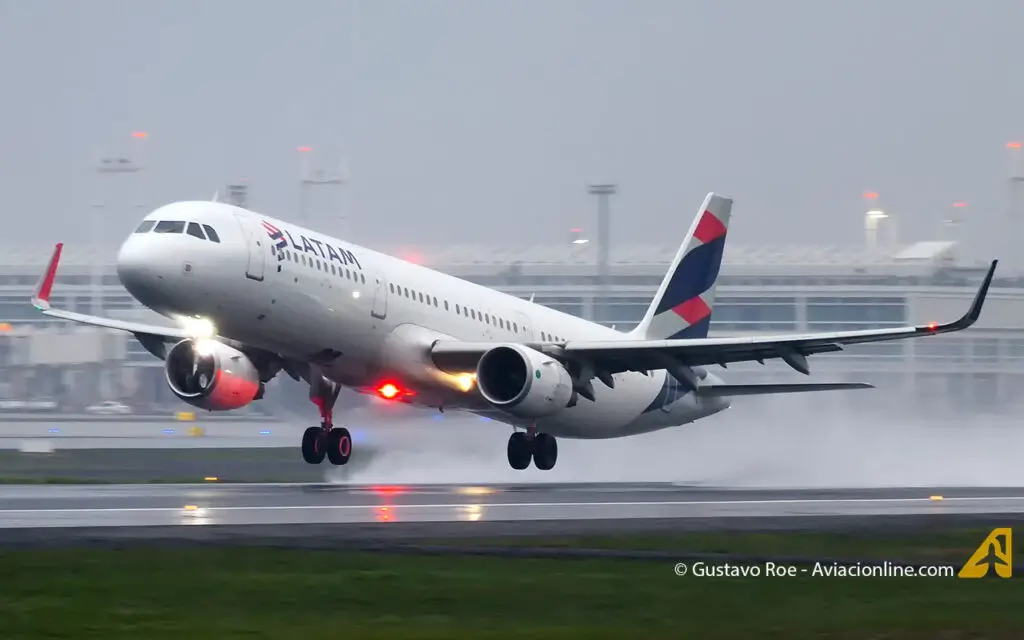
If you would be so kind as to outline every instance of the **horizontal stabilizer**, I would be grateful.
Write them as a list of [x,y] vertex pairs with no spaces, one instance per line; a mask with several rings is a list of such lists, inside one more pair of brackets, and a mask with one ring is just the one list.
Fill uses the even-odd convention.
[[766,395],[820,391],[864,389],[874,388],[872,384],[862,383],[805,383],[801,384],[768,384],[734,385],[726,384],[700,387],[697,391],[698,396],[711,397],[724,397],[754,395]]

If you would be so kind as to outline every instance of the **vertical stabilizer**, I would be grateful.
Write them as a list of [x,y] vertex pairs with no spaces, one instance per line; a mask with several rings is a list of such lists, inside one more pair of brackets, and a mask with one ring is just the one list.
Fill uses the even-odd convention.
[[713,311],[716,283],[720,270],[731,213],[732,200],[709,192],[703,203],[641,323],[630,334],[646,340],[691,339],[707,337]]

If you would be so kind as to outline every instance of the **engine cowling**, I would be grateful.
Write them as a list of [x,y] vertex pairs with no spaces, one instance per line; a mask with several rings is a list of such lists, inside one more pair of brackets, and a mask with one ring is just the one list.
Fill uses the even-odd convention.
[[490,404],[515,416],[527,419],[540,418],[554,413],[566,407],[572,396],[572,380],[567,370],[559,361],[536,350],[520,345],[501,345],[490,349],[479,358],[476,374],[476,382],[479,392]]
[[186,339],[172,346],[165,359],[165,378],[172,392],[180,399],[197,408],[213,411],[222,411],[242,408],[258,398],[261,390],[261,382],[258,369],[245,354],[225,344],[212,340],[202,340]]

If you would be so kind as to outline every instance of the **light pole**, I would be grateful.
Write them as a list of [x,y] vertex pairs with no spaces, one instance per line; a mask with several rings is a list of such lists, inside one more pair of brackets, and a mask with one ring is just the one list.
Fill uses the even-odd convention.
[[878,245],[878,228],[882,220],[888,219],[888,214],[879,209],[874,209],[866,212],[864,220],[865,224],[865,241],[868,248],[872,250],[877,249]]
[[941,240],[959,242],[959,227],[962,221],[962,216],[967,207],[967,203],[962,201],[952,202],[952,209],[943,220],[940,234]]
[[[299,146],[298,150],[300,157],[300,183],[299,218],[305,224],[311,224],[311,220],[307,219],[307,214],[312,188],[320,186],[336,186],[342,189],[347,183],[345,172],[340,170],[333,172],[327,171],[321,168],[314,168],[311,159],[314,150],[309,146]],[[347,235],[347,211],[340,211],[339,216],[342,220],[342,228],[339,235]]]
[[[99,249],[102,239],[102,221],[105,205],[102,198],[94,203],[91,230],[93,250],[95,254],[92,261],[91,279],[91,308],[94,315],[102,314],[102,262]],[[138,174],[141,170],[139,164],[131,158],[122,156],[102,156],[97,160],[96,171],[101,181],[106,175],[131,174]],[[100,189],[101,195],[104,190]]]
[[1005,256],[1012,259],[1010,269],[1020,269],[1021,263],[1019,259],[1015,258],[1019,250],[1018,245],[1024,211],[1024,156],[1022,152],[1023,143],[1015,141],[1005,144],[1009,155],[1008,188],[1008,219],[1009,227],[1004,244]]
[[617,193],[617,185],[608,183],[602,184],[593,184],[588,187],[588,193],[598,197],[598,253],[597,260],[599,301],[597,317],[597,322],[605,322],[607,318],[607,303],[610,254],[610,196]]
[[248,184],[244,182],[236,182],[238,183],[229,184],[227,187],[229,201],[232,205],[243,208],[248,208],[248,197],[249,193]]

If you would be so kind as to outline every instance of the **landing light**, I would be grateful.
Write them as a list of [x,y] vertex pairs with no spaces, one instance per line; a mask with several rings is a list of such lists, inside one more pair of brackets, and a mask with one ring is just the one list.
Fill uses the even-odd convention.
[[359,299],[361,294],[360,293],[359,291],[353,291],[352,293],[352,297],[355,299]]
[[927,326],[928,330],[933,331],[937,329],[938,324],[935,322],[930,322]]
[[379,387],[378,392],[383,398],[391,399],[397,396],[399,392],[399,390],[394,384],[388,383]]
[[207,356],[212,355],[215,351],[216,341],[205,339],[201,339],[196,342],[195,349],[196,353],[201,356]]
[[200,318],[185,316],[179,316],[178,320],[187,334],[191,337],[196,339],[211,338],[216,335],[216,329],[212,322],[205,318]]

